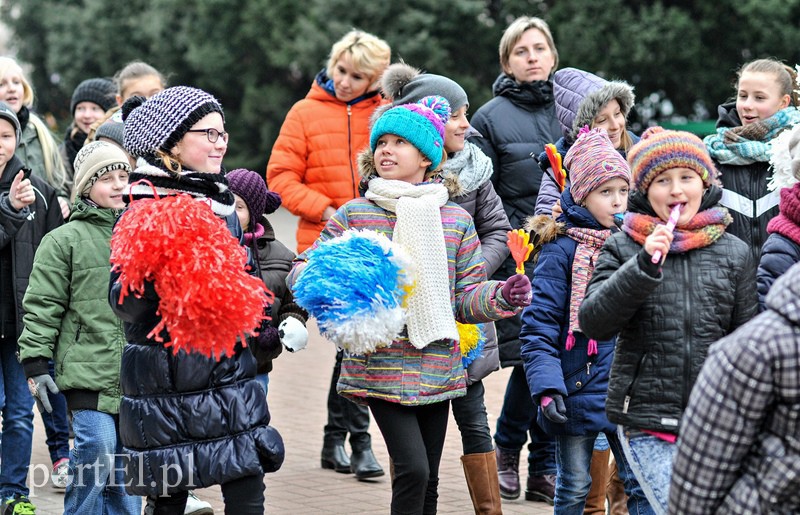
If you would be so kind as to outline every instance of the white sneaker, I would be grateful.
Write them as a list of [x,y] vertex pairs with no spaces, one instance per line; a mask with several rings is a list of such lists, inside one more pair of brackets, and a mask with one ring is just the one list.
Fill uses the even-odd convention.
[[69,479],[69,466],[70,460],[67,458],[62,458],[54,464],[51,475],[51,480],[55,488],[60,489],[66,489]]
[[192,491],[189,491],[186,506],[184,511],[184,515],[213,515],[214,511],[212,507],[208,502],[200,500]]

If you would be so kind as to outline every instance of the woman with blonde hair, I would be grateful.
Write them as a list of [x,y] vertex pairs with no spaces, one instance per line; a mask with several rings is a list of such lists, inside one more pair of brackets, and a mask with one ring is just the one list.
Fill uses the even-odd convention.
[[[298,252],[303,252],[316,240],[326,223],[341,205],[359,196],[358,153],[369,144],[369,120],[376,108],[384,103],[379,93],[381,76],[390,63],[391,49],[385,41],[371,34],[355,29],[346,34],[332,46],[326,67],[318,73],[307,96],[295,104],[288,113],[272,150],[266,173],[270,189],[281,195],[284,207],[300,218],[297,234]],[[338,396],[336,391],[341,365],[342,351],[337,356],[328,397],[328,415],[320,466],[343,473],[354,473],[359,480],[381,476],[385,473],[372,453],[368,409]],[[349,458],[343,446],[348,432],[353,453]]]
[[43,120],[31,110],[35,99],[33,88],[17,61],[10,57],[0,56],[0,100],[9,104],[16,113],[22,128],[19,145],[15,153],[32,172],[32,174],[41,177],[57,191],[62,212],[65,218],[69,215],[69,186],[66,180],[66,173],[58,149],[58,145]]
[[[513,21],[506,29],[499,44],[499,57],[502,71],[493,85],[494,98],[479,108],[470,122],[481,136],[470,138],[493,161],[494,171],[491,179],[513,228],[522,228],[525,219],[533,214],[543,172],[529,156],[539,156],[547,143],[554,142],[562,136],[555,110],[552,75],[558,66],[558,54],[550,29],[545,21],[537,17],[522,16]],[[553,503],[556,467],[554,455],[555,447],[552,438],[545,435],[536,422],[536,412],[526,380],[520,353],[520,316],[515,316],[496,323],[501,366],[514,368],[508,384],[494,439],[496,444],[500,491],[502,498],[514,499],[520,496],[521,489],[518,469],[520,452],[531,434],[525,499]],[[504,280],[515,274],[516,265],[513,258],[507,258],[491,279]],[[528,276],[532,277],[533,267],[527,267]]]

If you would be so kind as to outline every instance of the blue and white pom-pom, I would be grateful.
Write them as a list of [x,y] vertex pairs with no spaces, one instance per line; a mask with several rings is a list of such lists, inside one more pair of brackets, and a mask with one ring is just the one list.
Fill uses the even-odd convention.
[[307,254],[308,262],[294,284],[294,296],[297,303],[316,319],[321,333],[339,347],[353,354],[367,354],[379,347],[386,347],[399,336],[406,322],[405,301],[413,285],[413,268],[410,258],[384,235],[370,230],[348,230],[341,236],[324,242]]
[[790,153],[789,142],[793,135],[800,130],[800,124],[794,126],[791,130],[785,130],[771,141],[769,145],[770,167],[772,172],[772,176],[767,186],[769,191],[778,190],[791,187],[798,182],[798,178],[794,174],[792,168],[792,163],[793,159]]

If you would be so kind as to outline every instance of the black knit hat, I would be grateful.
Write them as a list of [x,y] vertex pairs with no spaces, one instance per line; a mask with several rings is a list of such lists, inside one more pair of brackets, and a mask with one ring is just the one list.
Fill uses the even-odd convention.
[[169,153],[193,125],[210,113],[217,112],[224,117],[221,105],[213,96],[203,90],[186,86],[179,86],[166,89],[147,99],[140,96],[131,97],[122,105],[122,113],[124,124],[124,146],[133,157],[153,157],[159,150]]
[[93,78],[85,80],[78,85],[73,92],[70,106],[70,110],[73,117],[77,106],[80,102],[88,101],[99,105],[105,112],[116,104],[116,87],[112,80],[104,78]]

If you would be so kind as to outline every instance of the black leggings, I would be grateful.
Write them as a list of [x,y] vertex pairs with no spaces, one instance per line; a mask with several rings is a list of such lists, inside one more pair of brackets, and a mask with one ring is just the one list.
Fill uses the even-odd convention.
[[[221,488],[225,505],[225,515],[263,515],[265,499],[264,494],[265,487],[263,475],[255,475],[241,478],[222,484]],[[161,497],[148,497],[148,505],[154,506],[153,515],[183,515],[188,497],[188,492],[179,492],[169,496]],[[145,513],[149,513],[146,509]]]
[[438,494],[438,472],[446,433],[449,410],[449,401],[414,407],[403,406],[399,404],[370,398],[368,404],[383,436],[394,468],[392,488],[391,515],[427,515],[436,513]]

